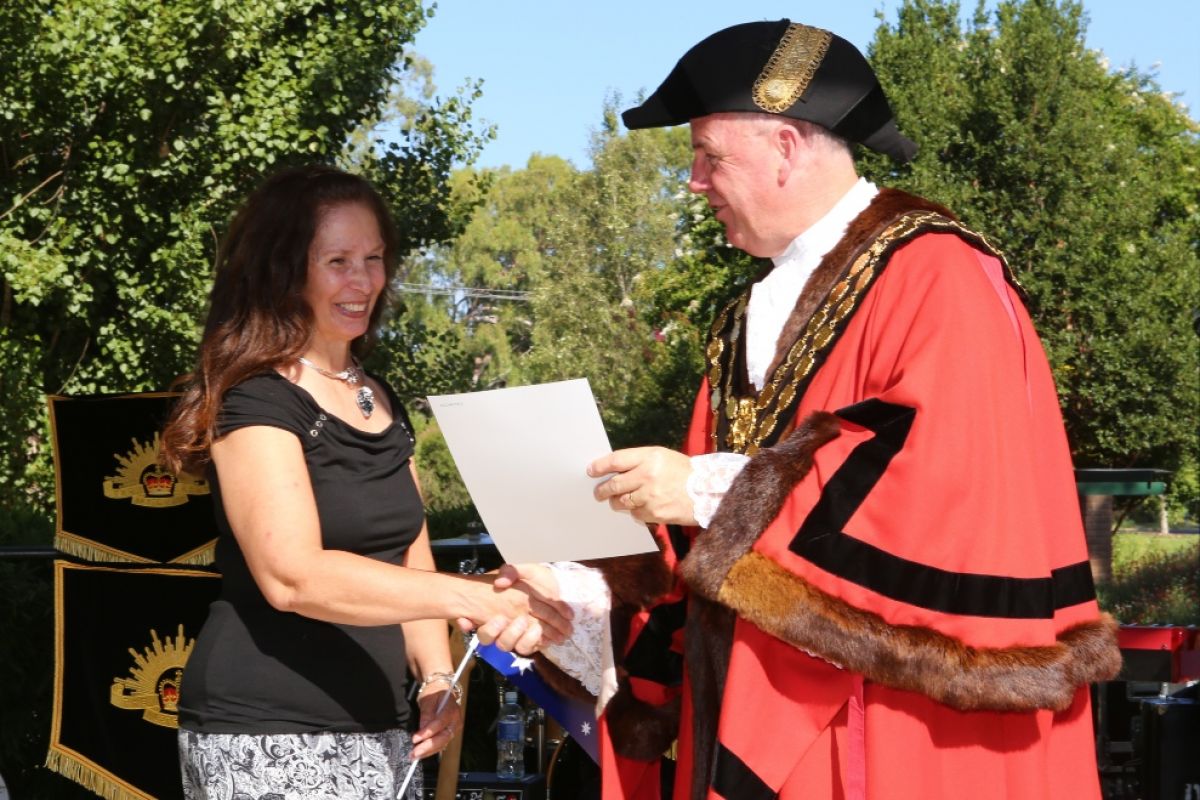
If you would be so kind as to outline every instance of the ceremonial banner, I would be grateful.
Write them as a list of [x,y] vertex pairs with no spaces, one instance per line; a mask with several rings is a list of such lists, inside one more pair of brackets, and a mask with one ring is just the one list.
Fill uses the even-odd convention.
[[158,466],[159,434],[173,400],[179,395],[172,393],[137,394],[79,397],[51,396],[49,400],[57,490],[57,522],[55,547],[65,553],[89,560],[140,563],[209,564],[213,559],[216,534],[209,486],[203,476],[169,473]]
[[493,645],[481,645],[478,650],[479,656],[517,687],[555,719],[594,761],[599,763],[597,733],[597,721],[593,704],[560,694],[549,686],[538,674],[535,661],[510,652],[503,651]]
[[58,559],[55,563],[55,674],[53,716],[47,766],[100,795],[118,800],[163,800],[182,797],[177,746],[177,704],[179,688],[194,641],[220,588],[217,573],[200,569],[157,567],[122,568],[76,564]]

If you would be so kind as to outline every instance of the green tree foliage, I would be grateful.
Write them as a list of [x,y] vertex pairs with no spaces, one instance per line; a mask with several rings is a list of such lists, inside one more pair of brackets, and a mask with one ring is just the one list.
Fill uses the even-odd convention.
[[1031,308],[1055,373],[1075,460],[1078,466],[1150,466],[1176,470],[1197,460],[1196,421],[1200,416],[1200,343],[1191,328],[1191,313],[1200,306],[1200,142],[1197,124],[1146,75],[1131,68],[1113,74],[1101,54],[1085,46],[1086,13],[1078,2],[1047,0],[1004,0],[988,15],[981,4],[969,25],[961,25],[958,4],[936,0],[906,0],[895,23],[878,28],[871,55],[902,125],[918,139],[922,151],[909,169],[895,169],[874,156],[864,161],[875,178],[943,202],[1004,250],[1031,298]]
[[[553,235],[559,218],[566,212],[564,202],[580,174],[563,158],[533,155],[524,169],[513,171],[506,168],[476,178],[470,173],[456,174],[454,185],[465,202],[479,202],[478,210],[452,244],[439,247],[412,272],[425,284],[460,287],[471,289],[440,296],[425,305],[456,332],[472,366],[467,388],[488,388],[526,383],[519,357],[530,349],[535,313],[527,298],[544,279],[547,260],[554,255]],[[477,200],[469,195],[482,186],[486,190]]]
[[[554,255],[546,260],[546,277],[535,291],[533,341],[526,360],[530,378],[540,381],[588,377],[615,446],[654,442],[678,445],[697,373],[698,340],[692,327],[667,329],[646,280],[675,262],[680,221],[677,199],[690,157],[686,129],[652,130],[619,135],[615,101],[608,103],[592,147],[593,167],[563,194],[551,235]],[[675,385],[672,380],[681,371],[689,373],[686,385]]]
[[[671,269],[678,271],[684,251],[693,257],[712,242],[691,245],[687,232],[698,224],[682,217],[679,203],[689,159],[686,129],[619,134],[615,103],[609,102],[592,146],[593,169],[580,172],[558,157],[533,156],[525,169],[489,173],[487,188],[472,220],[452,243],[429,250],[416,260],[412,272],[423,285],[480,290],[407,298],[414,318],[447,334],[440,353],[445,356],[450,348],[467,357],[471,371],[457,391],[581,377],[588,377],[615,446],[656,442],[678,446],[686,423],[700,366],[701,331],[708,323],[683,313],[695,297],[706,296],[707,285],[689,290],[680,277],[662,278]],[[433,427],[418,456],[427,496],[437,495],[452,506],[456,498],[464,498],[456,471],[440,454],[441,441]],[[462,533],[441,525],[457,518],[441,505],[430,519],[435,536]],[[496,290],[521,293],[521,298],[500,301],[485,294]],[[705,208],[697,211],[698,219],[712,219]],[[677,308],[658,301],[669,296]],[[480,189],[476,180],[466,192]]]
[[366,365],[373,373],[383,376],[401,398],[423,409],[425,395],[465,391],[470,385],[472,371],[469,359],[456,328],[431,315],[429,321],[408,312],[406,308],[386,323],[377,348],[368,356]]
[[[439,102],[425,97],[389,99],[389,87],[404,79],[409,64],[402,50],[427,17],[419,0],[226,2],[222,0],[86,0],[70,3],[35,0],[0,4],[0,407],[6,423],[0,436],[0,498],[45,507],[53,495],[46,471],[43,393],[90,393],[162,388],[191,365],[217,238],[235,204],[266,174],[286,164],[313,161],[349,163],[375,180],[392,202],[406,246],[414,247],[454,235],[466,208],[452,201],[447,181],[452,161],[474,157],[483,135],[470,126],[471,89]],[[372,141],[368,131],[379,121],[394,123],[398,142],[388,146]]]
[[[479,87],[467,87],[442,100],[433,95],[429,65],[402,52],[428,15],[420,0],[269,0],[265,2],[112,0],[0,2],[0,415],[0,544],[49,542],[53,476],[49,466],[44,395],[161,389],[192,365],[217,239],[234,207],[263,176],[285,165],[315,161],[339,163],[369,175],[389,197],[405,246],[411,249],[451,237],[466,218],[471,194],[450,197],[450,165],[472,159],[487,134],[471,124],[470,105]],[[48,563],[0,563],[0,630],[8,647],[0,661],[0,766],[15,797],[80,797],[87,792],[37,765],[45,758],[49,710],[51,605]],[[454,383],[453,361],[429,356],[440,340],[415,321],[396,321],[388,336],[397,369],[419,384]],[[376,128],[386,129],[396,143],[377,142]]]

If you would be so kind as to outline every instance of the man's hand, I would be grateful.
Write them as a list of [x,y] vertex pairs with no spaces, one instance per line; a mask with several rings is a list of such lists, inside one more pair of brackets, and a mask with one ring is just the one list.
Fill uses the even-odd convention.
[[695,525],[693,504],[686,491],[686,482],[692,471],[690,459],[681,453],[663,447],[643,447],[618,450],[591,463],[588,467],[588,476],[597,477],[617,473],[594,489],[596,500],[607,501],[613,510],[629,512],[636,520],[648,523]]
[[525,563],[523,564],[503,564],[497,572],[493,585],[496,589],[516,588],[551,604],[561,601],[560,588],[553,572],[545,563]]
[[519,614],[499,613],[480,621],[477,626],[467,619],[458,619],[459,627],[465,631],[474,629],[483,645],[494,644],[502,650],[528,655],[549,643],[560,643],[570,636],[573,613],[568,605],[561,600],[557,581],[547,565],[534,564],[503,565],[495,575],[492,590],[503,595],[517,593],[528,598],[529,608],[527,613]]

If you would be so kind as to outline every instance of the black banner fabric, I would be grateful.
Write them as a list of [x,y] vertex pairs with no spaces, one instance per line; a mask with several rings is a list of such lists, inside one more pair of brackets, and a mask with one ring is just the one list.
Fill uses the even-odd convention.
[[64,553],[89,560],[140,563],[208,564],[212,561],[216,535],[209,487],[203,476],[170,473],[158,467],[159,433],[176,393],[147,393],[141,394],[49,398],[57,488],[57,528],[55,546]]
[[77,564],[61,560],[55,562],[56,664],[52,729],[47,766],[103,796],[123,800],[164,800],[182,797],[177,746],[177,698],[189,654],[211,603],[218,596],[220,581],[215,572],[192,568],[141,567],[121,568]]

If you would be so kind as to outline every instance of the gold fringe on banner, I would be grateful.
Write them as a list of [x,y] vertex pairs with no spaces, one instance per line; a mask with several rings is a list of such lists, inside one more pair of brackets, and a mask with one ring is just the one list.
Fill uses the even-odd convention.
[[208,566],[214,563],[215,557],[216,542],[214,540],[190,552],[172,559],[170,563],[174,565],[201,566]]
[[93,541],[58,530],[54,539],[54,547],[64,554],[91,561],[106,562],[136,563],[140,564],[157,563],[152,560],[113,548],[109,548]]
[[45,765],[49,769],[79,784],[88,790],[108,800],[158,800],[152,796],[144,793],[117,778],[80,755],[58,745],[52,743]]
[[[112,548],[108,548],[92,541],[59,531],[55,536],[53,543],[55,549],[64,554],[88,561],[106,563],[145,564],[160,563]],[[208,566],[214,563],[216,544],[214,540],[190,552],[181,555],[167,562],[174,565],[199,566]]]

